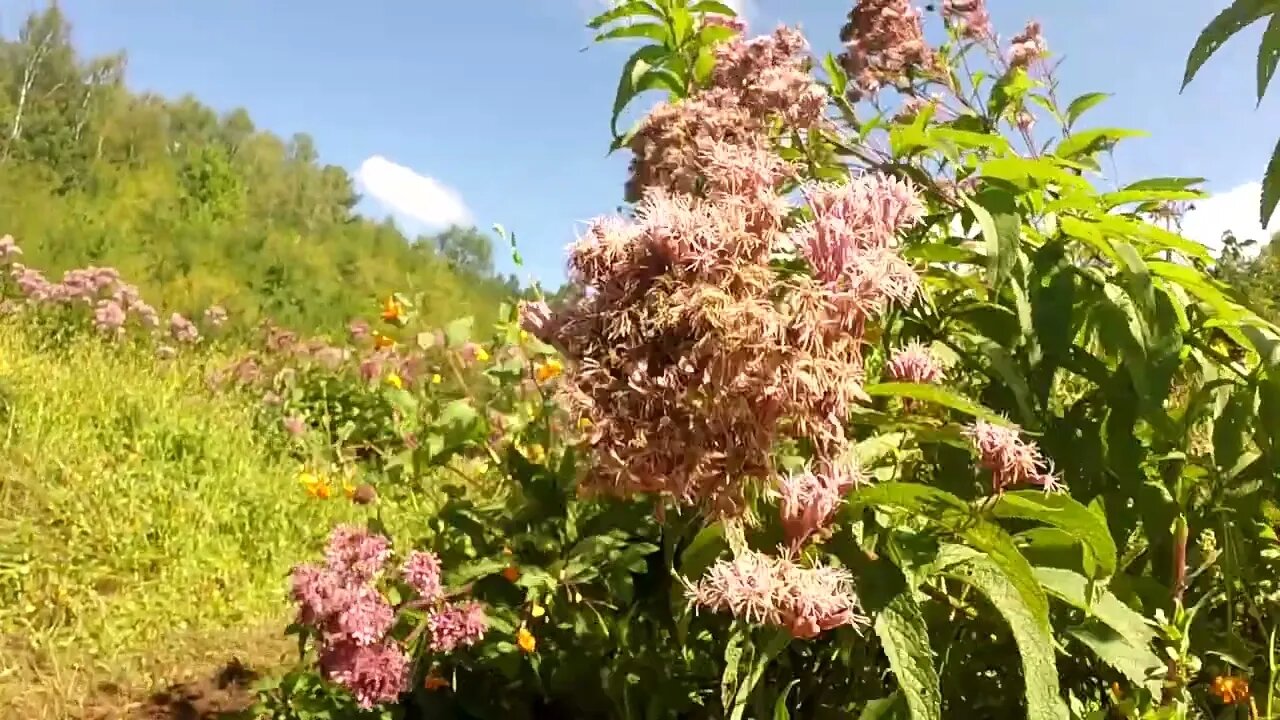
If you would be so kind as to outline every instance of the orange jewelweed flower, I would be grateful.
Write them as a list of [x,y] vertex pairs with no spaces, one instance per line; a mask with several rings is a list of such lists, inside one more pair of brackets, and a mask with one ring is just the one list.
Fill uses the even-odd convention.
[[431,691],[449,687],[449,683],[445,678],[432,674],[427,676],[424,682],[424,686],[426,690]]
[[1233,676],[1216,676],[1212,682],[1211,693],[1216,696],[1225,704],[1242,704],[1250,698],[1250,691],[1247,679]]
[[516,637],[517,645],[523,653],[533,653],[536,649],[536,640],[532,633],[526,628],[523,627],[518,630]]
[[513,583],[517,581],[520,576],[520,572],[517,566],[511,565],[504,569],[502,573],[504,578]]
[[304,471],[299,474],[298,479],[309,496],[319,499],[328,499],[330,496],[330,489],[327,483],[323,479],[308,471]]
[[384,303],[381,315],[382,319],[387,322],[392,323],[399,321],[403,315],[403,307],[393,296],[389,296]]
[[374,336],[374,344],[376,348],[382,349],[389,348],[395,345],[395,342],[392,338],[377,332]]

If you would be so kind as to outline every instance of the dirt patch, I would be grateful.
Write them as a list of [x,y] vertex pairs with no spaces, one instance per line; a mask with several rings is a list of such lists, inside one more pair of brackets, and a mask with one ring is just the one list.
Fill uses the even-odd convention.
[[212,720],[232,717],[248,709],[254,702],[252,685],[260,675],[237,659],[233,659],[208,676],[197,680],[174,684],[163,690],[152,694],[144,700],[123,701],[114,687],[102,687],[98,701],[92,704],[81,717],[85,720]]

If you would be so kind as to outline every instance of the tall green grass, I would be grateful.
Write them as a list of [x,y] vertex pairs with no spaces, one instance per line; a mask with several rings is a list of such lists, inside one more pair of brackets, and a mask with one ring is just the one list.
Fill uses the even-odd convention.
[[362,510],[341,499],[321,501],[308,497],[296,482],[297,466],[284,455],[277,436],[255,430],[253,399],[209,390],[204,383],[213,358],[189,356],[161,363],[142,350],[117,349],[89,336],[61,349],[41,349],[27,331],[0,322],[0,636],[0,707],[35,706],[76,702],[102,681],[136,684],[160,680],[230,646],[262,647],[257,628],[271,628],[273,637],[286,610],[285,575],[291,565],[314,554],[333,523],[356,516]]

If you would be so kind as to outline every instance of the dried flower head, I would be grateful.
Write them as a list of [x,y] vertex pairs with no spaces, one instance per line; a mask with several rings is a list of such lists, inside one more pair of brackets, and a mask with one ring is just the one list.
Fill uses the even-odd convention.
[[985,0],[943,0],[942,15],[949,26],[953,28],[960,37],[976,41],[986,41],[993,38],[994,33],[990,17],[988,13]]
[[814,472],[811,468],[798,473],[783,474],[779,477],[777,490],[780,501],[780,510],[784,531],[791,548],[796,551],[810,538],[826,529],[841,505],[847,492],[864,481],[864,477],[856,466],[850,462],[830,463],[822,472]]
[[1012,38],[1010,47],[1008,51],[1008,62],[1012,68],[1027,68],[1048,54],[1047,44],[1044,40],[1039,22],[1032,21],[1027,24],[1023,31]]

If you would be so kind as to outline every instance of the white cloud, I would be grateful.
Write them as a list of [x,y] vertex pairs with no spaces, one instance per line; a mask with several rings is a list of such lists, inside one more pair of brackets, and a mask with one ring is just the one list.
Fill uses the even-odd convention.
[[370,197],[398,219],[423,226],[427,229],[442,229],[452,225],[469,225],[473,222],[471,213],[458,192],[434,178],[420,174],[409,168],[395,163],[378,154],[365,160],[354,175],[359,191]]
[[1194,207],[1185,214],[1181,226],[1182,234],[1189,238],[1199,241],[1215,251],[1220,250],[1222,234],[1229,230],[1240,240],[1254,240],[1258,243],[1246,252],[1255,252],[1270,239],[1271,235],[1280,231],[1280,213],[1274,214],[1265,229],[1258,221],[1261,193],[1261,183],[1250,182],[1194,203]]

